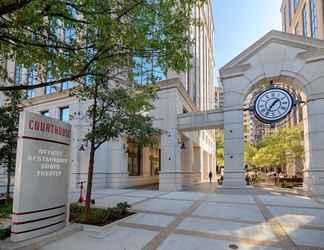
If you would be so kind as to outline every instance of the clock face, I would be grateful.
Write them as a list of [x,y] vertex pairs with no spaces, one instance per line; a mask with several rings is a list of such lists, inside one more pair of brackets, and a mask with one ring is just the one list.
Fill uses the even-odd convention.
[[294,101],[292,95],[287,91],[283,89],[279,88],[273,88],[266,90],[257,96],[254,105],[254,109],[256,117],[261,121],[265,123],[274,123],[279,121],[285,118],[289,114],[292,109]]

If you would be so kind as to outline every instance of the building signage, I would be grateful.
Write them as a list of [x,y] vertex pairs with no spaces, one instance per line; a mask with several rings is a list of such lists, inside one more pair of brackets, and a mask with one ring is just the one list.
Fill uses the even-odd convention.
[[11,241],[20,241],[36,237],[53,232],[65,227],[67,216],[68,189],[70,166],[70,155],[71,125],[67,123],[51,118],[37,114],[25,111],[20,114],[16,165],[16,169],[13,212],[11,234]]

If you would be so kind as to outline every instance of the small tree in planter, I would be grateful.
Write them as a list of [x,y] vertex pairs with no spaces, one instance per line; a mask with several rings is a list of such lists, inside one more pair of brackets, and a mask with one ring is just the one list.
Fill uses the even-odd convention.
[[5,96],[7,99],[7,104],[0,107],[0,163],[2,167],[6,168],[7,179],[6,196],[6,201],[8,205],[11,201],[10,195],[11,177],[14,171],[15,167],[16,152],[18,131],[19,115],[19,106],[22,96],[18,91],[13,91],[11,92],[5,92]]

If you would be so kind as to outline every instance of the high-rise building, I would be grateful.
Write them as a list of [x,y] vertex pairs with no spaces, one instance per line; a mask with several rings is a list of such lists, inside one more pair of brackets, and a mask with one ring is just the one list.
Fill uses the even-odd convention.
[[[94,174],[94,187],[123,187],[153,184],[160,182],[161,189],[168,190],[178,189],[187,184],[203,181],[208,178],[209,171],[216,171],[215,164],[215,144],[213,131],[197,131],[186,133],[177,133],[177,116],[181,113],[214,109],[215,102],[214,79],[213,75],[214,71],[213,45],[214,29],[212,10],[212,0],[203,6],[196,6],[193,11],[193,15],[203,24],[191,28],[190,33],[195,43],[189,48],[192,54],[192,67],[185,72],[180,74],[173,72],[166,72],[156,84],[160,87],[157,94],[159,98],[155,103],[155,108],[152,112],[156,122],[161,130],[160,145],[153,147],[143,148],[122,137],[118,140],[104,144],[96,154]],[[89,128],[85,113],[92,100],[82,102],[73,96],[69,95],[70,89],[76,85],[69,81],[61,84],[44,88],[33,89],[26,91],[26,98],[24,109],[72,123],[72,182],[74,187],[81,181],[86,180],[88,168],[89,146],[82,141]],[[35,84],[40,76],[36,66],[25,69],[11,61],[8,64],[8,72],[18,85],[22,81],[27,82],[31,85]],[[171,143],[165,141],[177,138]],[[52,78],[51,74],[46,77]]]
[[224,103],[224,99],[223,88],[222,84],[220,80],[218,80],[218,84],[219,85],[215,86],[215,107],[216,109],[219,108],[223,107]]
[[324,0],[283,0],[281,8],[282,20],[282,30],[286,32],[313,38],[314,39],[324,39]]

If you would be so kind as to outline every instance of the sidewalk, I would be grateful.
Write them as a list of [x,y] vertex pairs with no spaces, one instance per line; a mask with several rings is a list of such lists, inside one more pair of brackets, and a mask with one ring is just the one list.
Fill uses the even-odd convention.
[[[85,226],[84,231],[76,233],[64,239],[45,246],[42,250],[87,250],[91,249],[102,250],[133,250],[137,249],[184,250],[204,249],[202,250],[228,249],[324,249],[324,206],[306,197],[278,193],[264,190],[261,192],[257,189],[252,188],[244,192],[229,191],[225,192],[197,192],[187,191],[166,193],[152,190],[139,190],[131,189],[117,190],[109,189],[96,191],[94,195],[98,207],[112,206],[122,201],[127,201],[138,213],[113,225],[103,227]],[[73,193],[73,200],[77,199],[78,193]]]

